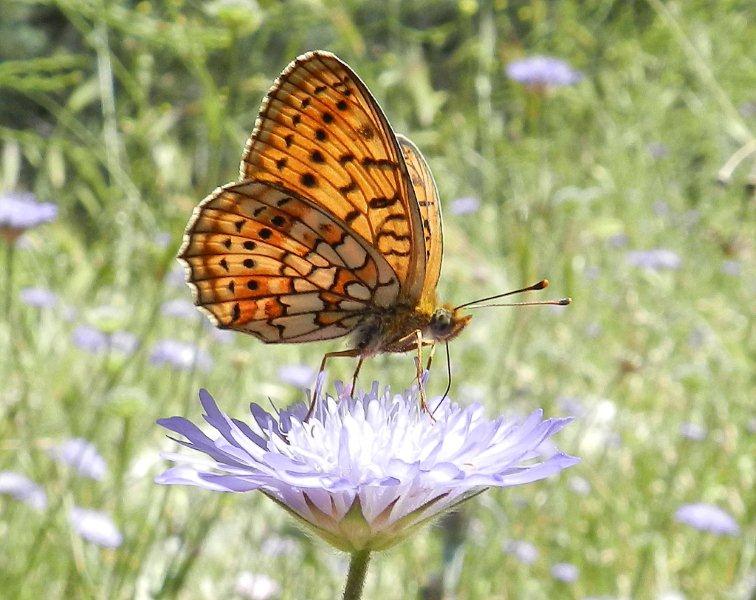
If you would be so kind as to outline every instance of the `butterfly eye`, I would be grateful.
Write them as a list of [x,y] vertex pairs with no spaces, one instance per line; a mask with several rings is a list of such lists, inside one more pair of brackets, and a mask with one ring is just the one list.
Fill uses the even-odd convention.
[[444,309],[436,310],[431,317],[430,324],[430,328],[433,334],[437,336],[441,336],[448,333],[451,328],[451,323],[452,321],[450,312]]

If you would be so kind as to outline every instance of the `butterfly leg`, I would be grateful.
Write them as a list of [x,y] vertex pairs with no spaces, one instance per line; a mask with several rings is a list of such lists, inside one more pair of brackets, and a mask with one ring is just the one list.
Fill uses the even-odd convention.
[[422,330],[416,330],[414,334],[416,338],[416,347],[417,353],[416,360],[417,378],[421,409],[425,412],[430,412],[427,405],[425,395],[425,390],[422,381],[422,377],[423,373],[422,368],[422,348],[424,344],[422,337]]
[[[360,355],[360,349],[350,349],[348,350],[338,351],[326,353],[323,358],[318,373],[318,377],[316,378],[316,382],[319,380],[320,376],[324,371],[329,358],[340,357],[354,357]],[[304,421],[308,421],[314,411],[317,397],[316,394],[317,388],[313,386],[313,391],[308,411],[305,417]],[[362,356],[356,373],[355,371],[355,380],[362,362]]]
[[351,388],[350,395],[351,398],[354,398],[354,394],[355,392],[358,375],[362,366],[364,360],[364,356],[360,356],[358,363],[353,375]]

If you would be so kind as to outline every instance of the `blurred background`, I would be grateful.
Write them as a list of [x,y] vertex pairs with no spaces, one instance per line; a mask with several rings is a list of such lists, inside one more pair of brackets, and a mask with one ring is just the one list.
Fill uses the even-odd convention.
[[[211,0],[144,2],[5,0],[0,16],[0,348],[0,595],[9,598],[334,598],[340,593],[346,560],[298,531],[284,514],[259,494],[224,495],[188,488],[160,488],[152,478],[166,466],[158,452],[175,449],[154,421],[163,416],[199,417],[197,389],[207,387],[225,411],[242,418],[250,401],[280,405],[303,399],[324,351],[341,349],[339,342],[267,347],[252,337],[214,330],[194,308],[175,255],[192,208],[216,186],[236,179],[241,152],[266,90],[287,63],[306,50],[330,49],[351,65],[378,98],[394,128],[416,141],[432,166],[444,209],[446,249],[439,297],[455,304],[550,278],[550,296],[573,296],[571,307],[481,310],[452,346],[452,399],[485,404],[490,415],[543,408],[548,416],[575,415],[577,422],[559,435],[559,447],[583,462],[551,481],[480,495],[460,512],[374,560],[367,582],[367,598],[659,598],[750,598],[756,581],[754,531],[753,270],[754,127],[756,84],[754,13],[750,2],[422,0],[416,2]],[[411,383],[414,366],[409,356],[386,356],[367,362],[360,378],[402,388]],[[440,394],[447,383],[441,358],[429,382],[431,394]],[[334,360],[329,380],[349,377],[353,364]]]

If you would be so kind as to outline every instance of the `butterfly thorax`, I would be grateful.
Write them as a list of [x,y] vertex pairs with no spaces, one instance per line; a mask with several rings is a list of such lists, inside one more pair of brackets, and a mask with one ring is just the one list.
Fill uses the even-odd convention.
[[464,315],[447,306],[435,309],[431,308],[398,305],[384,311],[374,313],[365,318],[355,331],[354,342],[364,357],[383,352],[393,352],[400,353],[416,350],[418,341],[418,331],[423,343],[433,343],[446,341],[458,335],[471,319],[471,315]]

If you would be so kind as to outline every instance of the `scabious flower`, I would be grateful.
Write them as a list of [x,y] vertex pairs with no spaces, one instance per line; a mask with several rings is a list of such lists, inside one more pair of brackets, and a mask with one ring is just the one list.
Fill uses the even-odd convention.
[[24,503],[38,511],[43,511],[47,505],[47,499],[46,494],[42,488],[24,475],[10,471],[0,471],[0,494],[10,495],[17,500]]
[[150,362],[155,365],[159,366],[166,365],[178,370],[190,370],[196,363],[196,368],[206,371],[212,367],[212,360],[206,352],[199,348],[191,344],[175,340],[166,339],[157,342],[153,347],[150,357]]
[[538,446],[569,423],[571,418],[543,419],[540,409],[522,419],[502,417],[490,420],[479,403],[464,407],[446,401],[432,417],[418,408],[417,390],[393,396],[387,388],[381,393],[376,382],[371,389],[352,399],[348,390],[338,385],[336,397],[319,395],[314,412],[305,422],[306,408],[302,403],[273,415],[252,403],[250,423],[231,418],[222,412],[206,390],[199,391],[205,420],[217,433],[211,438],[188,420],[178,416],[157,421],[161,426],[188,439],[181,443],[212,458],[172,454],[164,455],[177,464],[157,477],[157,483],[195,485],[209,490],[237,492],[261,491],[335,547],[351,553],[385,549],[402,540],[423,523],[490,487],[507,487],[540,480],[577,463],[579,459],[560,453],[541,459]]
[[13,192],[0,195],[0,235],[13,243],[24,231],[42,224],[53,221],[57,215],[57,208],[54,204],[37,202],[35,195],[27,192]]
[[58,296],[53,292],[48,289],[39,287],[28,287],[20,290],[19,295],[22,302],[29,306],[36,308],[52,308],[58,303]]
[[50,449],[49,454],[54,460],[72,467],[81,475],[101,482],[105,477],[107,473],[107,465],[104,459],[99,453],[94,445],[82,438],[74,438],[62,442]]
[[557,58],[546,56],[533,56],[512,61],[506,67],[506,73],[509,78],[524,85],[537,88],[548,87],[558,87],[576,84],[583,79],[582,73],[573,69],[567,62]]
[[244,571],[239,573],[235,581],[234,590],[236,594],[248,600],[271,600],[279,596],[281,591],[280,585],[272,578],[264,574],[253,573],[249,571]]
[[570,563],[558,563],[553,565],[550,572],[553,578],[566,583],[572,583],[577,580],[579,573],[577,567]]
[[504,551],[515,556],[523,564],[529,565],[535,562],[539,556],[539,551],[532,543],[522,540],[510,540],[504,543]]
[[78,507],[73,507],[69,513],[69,521],[74,530],[85,540],[102,547],[109,548],[117,548],[122,544],[123,540],[122,534],[108,515],[102,512]]
[[718,535],[729,535],[734,536],[738,534],[740,529],[737,523],[730,515],[720,508],[714,505],[705,503],[695,503],[681,506],[675,513],[675,519],[679,522],[683,523],[702,531],[706,531]]
[[703,441],[707,435],[707,430],[702,426],[692,422],[685,422],[680,425],[679,430],[680,435],[685,438],[694,441]]
[[278,376],[279,380],[285,383],[301,389],[306,389],[312,385],[315,380],[316,374],[313,368],[306,365],[286,365],[278,369]]
[[462,197],[452,201],[450,205],[450,212],[455,215],[460,216],[474,213],[478,211],[480,206],[480,199],[473,197]]
[[653,249],[645,251],[631,251],[627,253],[626,258],[627,262],[632,266],[649,270],[677,270],[681,265],[682,261],[679,255],[674,251],[667,249]]
[[108,336],[103,332],[93,327],[83,325],[75,328],[72,334],[72,340],[74,344],[81,349],[91,353],[98,353],[107,349],[108,345]]
[[165,316],[175,317],[190,320],[199,320],[202,316],[193,303],[188,300],[181,298],[183,299],[175,299],[164,302],[161,307],[161,314]]
[[139,344],[135,335],[129,332],[123,331],[116,331],[111,334],[108,334],[94,327],[83,325],[75,328],[72,334],[72,340],[74,344],[81,349],[94,354],[110,351],[128,356],[134,353]]

